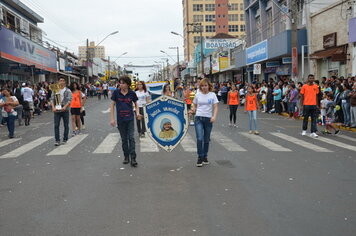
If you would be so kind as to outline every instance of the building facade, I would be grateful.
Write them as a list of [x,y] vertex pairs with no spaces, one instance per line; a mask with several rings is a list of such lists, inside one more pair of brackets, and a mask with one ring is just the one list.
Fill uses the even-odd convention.
[[[96,47],[95,42],[90,42],[89,45],[88,49],[90,58],[105,58],[105,46],[97,46]],[[80,61],[81,60],[86,60],[87,56],[87,46],[79,46],[78,52]]]
[[37,25],[39,23],[43,23],[44,19],[24,4],[19,1],[11,0],[0,0],[0,80],[4,81],[19,82],[23,82],[25,81],[33,83],[44,81],[53,74],[57,74],[57,56],[55,52],[43,46],[42,31]]
[[243,37],[245,34],[245,30],[244,7],[243,0],[183,0],[183,13],[184,35],[184,49],[185,61],[189,61],[193,59],[194,53],[194,49],[200,42],[200,33],[190,33],[187,31],[199,31],[200,27],[193,27],[186,24],[201,23],[203,38],[210,38],[220,33],[228,34],[237,37]]
[[349,20],[352,26],[353,11],[347,1],[337,0],[338,1],[331,2],[327,5],[323,5],[322,9],[317,9],[310,14],[310,26],[311,24],[309,35],[310,35],[311,43],[310,47],[311,69],[317,78],[335,76],[339,77],[341,76],[345,77],[353,75],[352,71],[353,67],[352,63],[353,45],[354,41],[351,36],[352,36],[356,29],[349,28]]
[[[303,1],[281,0],[245,0],[246,40],[246,48],[236,53],[236,66],[240,73],[239,77],[250,82],[266,80],[270,78],[276,79],[288,77],[291,78],[293,72],[295,80],[302,80],[301,71],[308,71],[306,62],[305,68],[301,68],[303,58],[301,54],[303,50],[307,53],[307,34],[305,22],[303,19]],[[294,62],[298,61],[293,68],[292,63],[292,50],[293,36],[296,41],[294,57]],[[294,20],[296,27],[295,33],[292,32],[292,16],[291,12],[295,13]]]

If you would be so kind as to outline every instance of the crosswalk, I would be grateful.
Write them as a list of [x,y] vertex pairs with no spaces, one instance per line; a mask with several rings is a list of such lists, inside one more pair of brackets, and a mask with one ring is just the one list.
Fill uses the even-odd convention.
[[[213,131],[211,135],[211,145],[218,148],[215,150],[225,150],[229,152],[246,152],[256,150],[278,152],[299,152],[304,149],[309,151],[323,153],[330,153],[338,151],[342,149],[356,152],[356,139],[347,135],[341,135],[330,137],[321,136],[316,139],[312,139],[308,136],[293,136],[278,132],[265,133],[261,135],[255,135],[244,132],[237,132],[238,136],[228,137],[220,131]],[[41,145],[47,145],[44,150],[50,149],[46,156],[64,156],[69,154],[82,145],[86,144],[85,140],[88,138],[89,134],[83,134],[70,138],[66,144],[58,147],[53,147],[53,137],[49,136],[38,138],[27,143],[21,143],[24,141],[21,138],[11,139],[0,141],[0,159],[16,158],[28,153]],[[113,153],[115,148],[121,143],[119,133],[109,133],[94,146],[89,147],[91,153],[95,155]],[[149,138],[136,138],[137,150],[142,153],[158,153],[163,151]],[[188,133],[177,148],[180,151],[194,153],[196,152],[196,144],[195,135]],[[3,154],[3,149],[14,144],[14,147],[11,151]]]

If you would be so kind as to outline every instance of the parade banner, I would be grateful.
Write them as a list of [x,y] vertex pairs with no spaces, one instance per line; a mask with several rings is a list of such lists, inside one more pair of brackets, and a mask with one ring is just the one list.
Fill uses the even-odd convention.
[[155,143],[168,152],[170,152],[182,141],[186,134],[188,129],[188,118],[187,107],[185,102],[166,96],[162,96],[144,106],[144,114],[145,124],[147,128],[147,133],[149,136]]

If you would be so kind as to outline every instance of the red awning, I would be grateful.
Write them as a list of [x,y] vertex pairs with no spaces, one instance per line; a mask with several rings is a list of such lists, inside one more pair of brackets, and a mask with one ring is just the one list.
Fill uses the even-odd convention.
[[327,58],[331,57],[332,61],[346,61],[347,44],[345,45],[344,45],[316,52],[310,55],[310,58],[313,59],[320,59]]

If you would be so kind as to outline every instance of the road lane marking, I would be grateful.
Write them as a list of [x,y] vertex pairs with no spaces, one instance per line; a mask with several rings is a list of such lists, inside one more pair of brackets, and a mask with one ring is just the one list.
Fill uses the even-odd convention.
[[53,138],[52,136],[47,136],[49,137],[43,137],[39,138],[16,149],[0,157],[0,159],[9,158],[15,158],[33,149],[47,141]]
[[211,134],[212,139],[217,143],[218,143],[222,146],[229,151],[234,152],[241,152],[248,151],[242,147],[235,142],[231,139],[221,133],[222,132],[215,131]]
[[47,156],[65,155],[67,154],[75,147],[85,139],[88,135],[89,134],[79,134],[81,135],[77,135],[68,140],[68,142],[67,143],[56,148],[54,150],[47,154]]
[[348,136],[344,135],[337,134],[336,137],[338,137],[349,140],[355,142],[356,142],[356,139]]
[[95,150],[93,153],[98,154],[107,154],[112,153],[112,152],[116,146],[119,142],[119,133],[109,133],[106,137],[101,143]]
[[251,134],[247,133],[240,132],[241,135],[244,136],[260,145],[261,145],[273,151],[282,152],[290,152],[293,151],[289,149],[275,143],[271,141],[265,139],[258,135]]
[[[326,143],[333,145],[346,149],[353,151],[356,151],[356,146],[354,145],[349,145],[335,140],[326,138],[319,136],[318,138],[312,138]],[[307,137],[311,138],[313,137],[308,136]]]
[[291,142],[295,144],[311,150],[318,152],[334,152],[330,150],[313,144],[296,138],[285,134],[276,132],[272,132],[271,134],[284,140],[287,141]]
[[188,133],[187,133],[183,140],[181,141],[181,145],[184,151],[189,152],[195,152],[197,151],[197,147],[194,139],[193,136]]
[[151,139],[152,138],[146,137],[145,138],[141,138],[139,139],[140,141],[140,151],[143,152],[159,152],[159,148],[158,147]]
[[5,140],[1,142],[0,143],[0,148],[10,144],[18,141],[22,139],[20,138],[13,138],[15,139],[11,139]]

